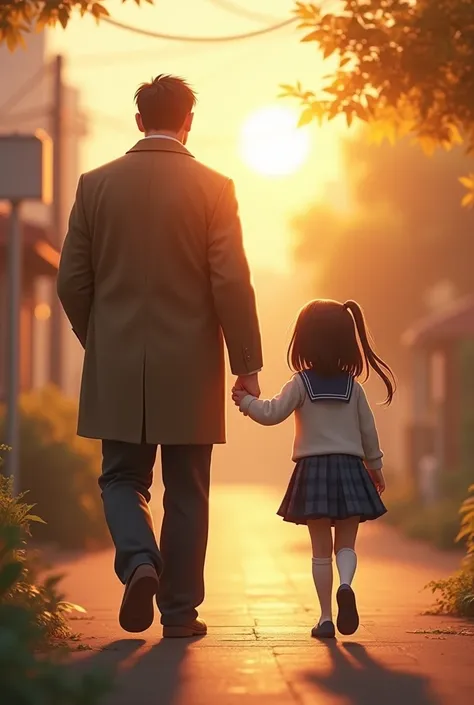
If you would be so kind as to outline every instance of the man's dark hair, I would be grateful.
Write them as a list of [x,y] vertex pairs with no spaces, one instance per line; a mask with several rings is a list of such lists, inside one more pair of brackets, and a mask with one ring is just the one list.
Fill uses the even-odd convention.
[[178,77],[162,74],[153,79],[150,83],[144,83],[137,89],[134,98],[144,126],[145,130],[158,130],[179,131],[182,127],[187,115],[192,111],[196,103],[196,95],[186,81]]

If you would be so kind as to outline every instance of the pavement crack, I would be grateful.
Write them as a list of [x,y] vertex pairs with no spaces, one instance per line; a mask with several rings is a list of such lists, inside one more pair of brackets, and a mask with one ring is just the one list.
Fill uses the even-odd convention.
[[272,655],[275,661],[275,664],[281,677],[287,688],[290,695],[294,702],[300,705],[304,705],[303,699],[296,689],[294,684],[285,674],[284,670],[281,665],[275,647],[272,647],[271,650]]

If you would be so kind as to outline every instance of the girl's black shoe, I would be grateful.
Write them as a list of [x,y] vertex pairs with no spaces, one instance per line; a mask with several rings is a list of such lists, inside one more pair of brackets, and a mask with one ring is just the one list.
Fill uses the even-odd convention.
[[346,584],[342,584],[339,588],[336,595],[337,602],[339,609],[337,620],[337,628],[340,633],[344,635],[351,635],[355,633],[359,625],[359,617],[356,604],[355,594],[351,587]]
[[325,621],[313,627],[311,634],[312,638],[322,639],[326,639],[335,638],[335,627],[332,621]]

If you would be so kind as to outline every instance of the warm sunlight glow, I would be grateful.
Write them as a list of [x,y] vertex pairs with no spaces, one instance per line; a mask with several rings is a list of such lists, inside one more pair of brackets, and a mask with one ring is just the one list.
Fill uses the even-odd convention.
[[284,106],[270,106],[252,113],[244,124],[241,135],[241,152],[244,160],[253,170],[268,176],[283,176],[296,172],[304,163],[309,156],[310,146],[310,135],[307,128],[297,128],[298,112]]

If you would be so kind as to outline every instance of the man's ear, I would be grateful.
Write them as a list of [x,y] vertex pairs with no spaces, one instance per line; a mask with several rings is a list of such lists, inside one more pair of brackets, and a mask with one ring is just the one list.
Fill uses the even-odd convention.
[[186,118],[184,125],[184,131],[186,132],[190,132],[192,127],[194,117],[194,113],[189,113]]
[[137,126],[140,132],[144,133],[146,131],[145,130],[142,119],[140,113],[136,113],[135,117]]

